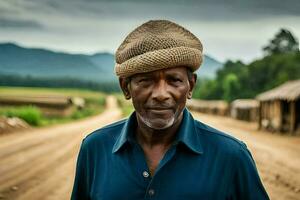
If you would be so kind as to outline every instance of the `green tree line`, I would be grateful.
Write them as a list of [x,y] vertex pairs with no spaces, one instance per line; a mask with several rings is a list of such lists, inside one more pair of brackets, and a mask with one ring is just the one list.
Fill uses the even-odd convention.
[[28,76],[10,75],[8,75],[0,74],[0,86],[13,86],[34,87],[39,87],[60,88],[78,88],[89,89],[97,91],[101,91],[109,93],[116,92],[120,92],[119,86],[117,82],[96,82],[80,80],[72,78],[40,78]]
[[300,79],[300,60],[299,43],[297,39],[293,36],[291,32],[285,29],[281,29],[269,43],[263,49],[265,56],[248,64],[246,64],[240,61],[233,61],[229,60],[224,64],[223,68],[218,71],[215,79],[200,79],[197,84],[194,94],[194,98],[207,99],[221,99],[229,102],[235,99],[242,98],[253,98],[258,94],[273,88],[287,81],[291,80]]

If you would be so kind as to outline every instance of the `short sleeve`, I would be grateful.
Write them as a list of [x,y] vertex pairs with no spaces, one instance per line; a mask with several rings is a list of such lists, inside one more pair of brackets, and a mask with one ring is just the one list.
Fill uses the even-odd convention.
[[89,198],[89,193],[90,189],[89,183],[88,164],[88,157],[87,150],[84,144],[84,139],[81,145],[77,160],[77,163],[75,177],[72,194],[71,195],[71,200],[88,200]]
[[233,194],[234,198],[232,199],[254,200],[268,200],[269,198],[267,192],[266,192],[264,187],[259,176],[255,163],[251,154],[244,143],[242,143],[240,147],[240,149],[237,154],[235,165],[234,185],[233,187],[234,189]]

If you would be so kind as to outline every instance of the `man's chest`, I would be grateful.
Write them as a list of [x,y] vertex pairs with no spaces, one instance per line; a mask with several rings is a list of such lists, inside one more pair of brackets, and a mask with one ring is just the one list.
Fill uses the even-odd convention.
[[169,150],[156,168],[155,176],[151,177],[149,168],[147,164],[146,159],[142,152],[136,152],[135,156],[116,156],[109,160],[107,160],[105,165],[101,165],[101,161],[95,168],[93,178],[91,195],[92,199],[103,200],[126,199],[191,199],[224,199],[229,198],[230,193],[229,189],[232,178],[230,173],[228,173],[229,167],[216,161],[207,160],[204,156],[183,154],[175,153],[175,150]]

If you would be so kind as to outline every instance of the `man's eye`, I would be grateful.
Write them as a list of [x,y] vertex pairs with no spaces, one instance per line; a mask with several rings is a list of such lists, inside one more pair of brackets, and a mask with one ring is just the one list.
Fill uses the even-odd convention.
[[138,82],[142,83],[140,82],[147,82],[151,80],[148,78],[143,78],[139,80]]
[[178,78],[172,78],[171,81],[174,82],[182,82],[182,80]]

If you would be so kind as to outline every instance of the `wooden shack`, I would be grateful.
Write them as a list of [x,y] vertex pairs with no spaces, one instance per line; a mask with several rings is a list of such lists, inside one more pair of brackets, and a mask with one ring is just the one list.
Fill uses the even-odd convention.
[[300,80],[293,81],[289,81],[284,84],[269,91],[263,93],[257,96],[257,98],[260,102],[259,121],[259,127],[265,129],[278,132],[289,132],[293,134],[300,134]]
[[223,116],[228,115],[229,111],[229,106],[227,102],[226,101],[218,100],[204,100],[192,99],[187,101],[187,106],[190,110],[204,113],[217,115],[221,115]]
[[258,120],[259,104],[260,103],[256,100],[252,99],[236,99],[238,100],[234,100],[230,105],[230,116],[236,119],[252,122],[254,122]]
[[72,98],[63,96],[51,96],[47,95],[45,96],[41,95],[37,96],[33,96],[11,95],[0,95],[0,106],[23,106],[30,105],[37,106],[42,112],[45,116],[69,116],[74,110],[74,105],[72,101]]

